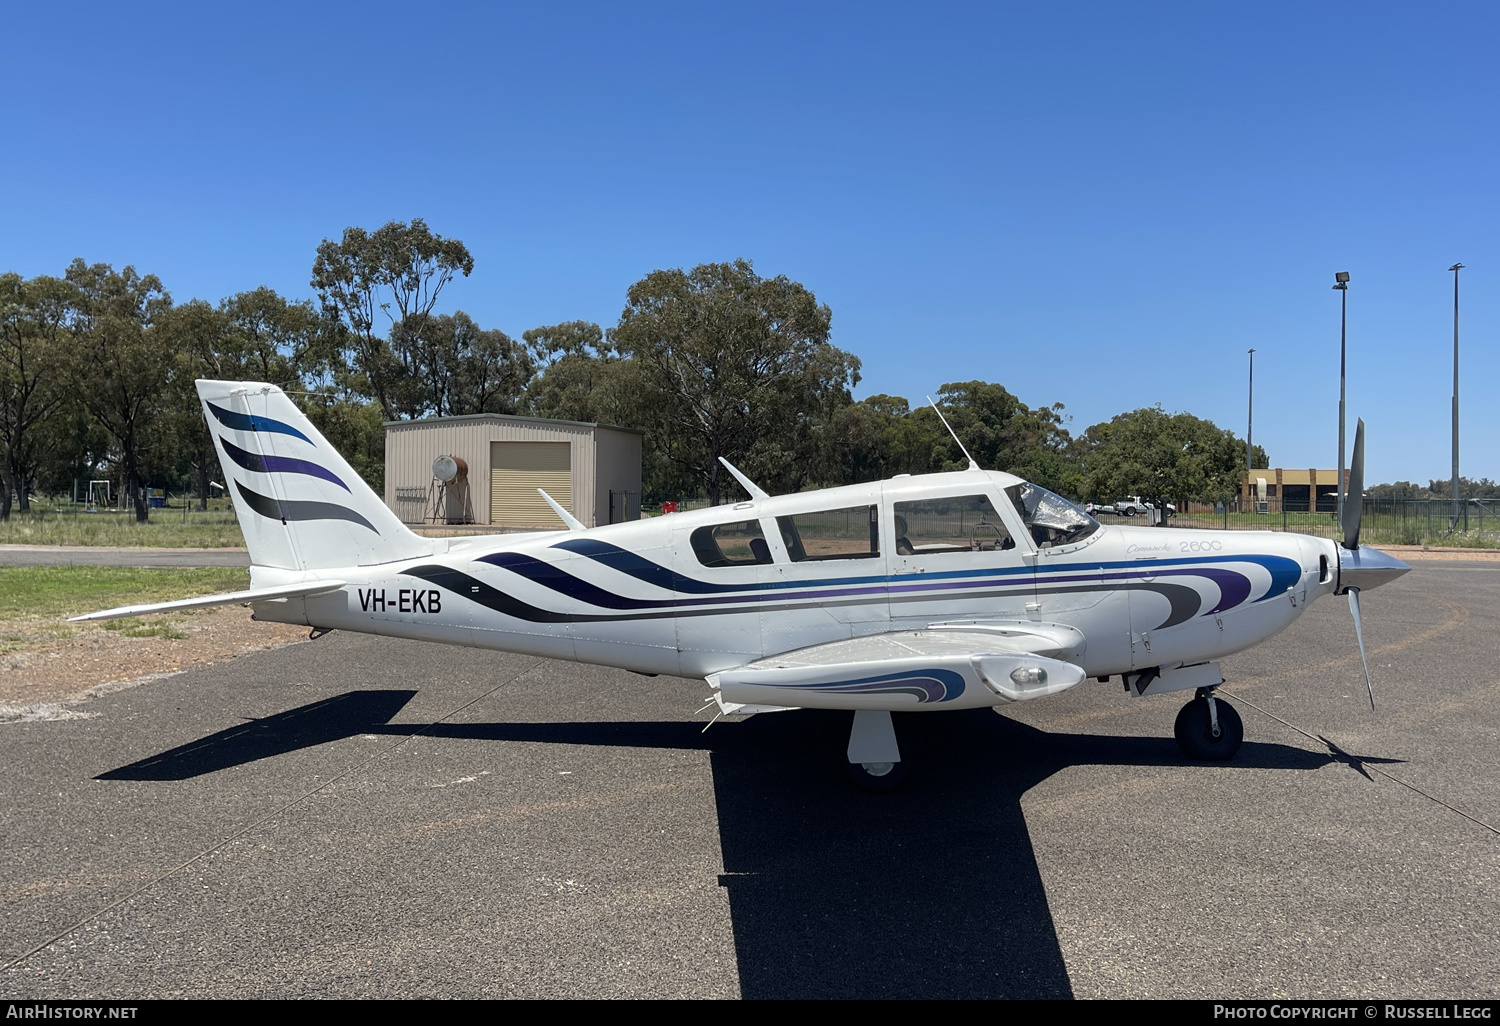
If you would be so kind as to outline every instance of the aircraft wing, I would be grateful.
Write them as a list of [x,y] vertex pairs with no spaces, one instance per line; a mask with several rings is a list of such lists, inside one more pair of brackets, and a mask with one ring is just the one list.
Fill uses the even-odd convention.
[[314,582],[220,594],[162,603],[121,607],[70,617],[68,622],[103,620],[177,610],[204,608],[222,605],[310,596],[340,590],[347,582],[323,580]]
[[717,701],[725,712],[768,711],[772,708],[821,708],[886,710],[951,709],[992,706],[1055,694],[1082,682],[1087,674],[1073,661],[1082,655],[1086,639],[1075,629],[1061,625],[1018,623],[1008,624],[938,624],[922,630],[890,632],[834,642],[789,652],[710,675],[707,680],[718,689]]

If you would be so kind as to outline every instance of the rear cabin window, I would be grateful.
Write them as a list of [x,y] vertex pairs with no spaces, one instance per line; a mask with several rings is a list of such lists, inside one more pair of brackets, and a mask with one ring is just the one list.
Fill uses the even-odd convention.
[[894,507],[895,548],[898,555],[921,556],[936,554],[1014,549],[1016,543],[1004,525],[991,499],[984,495],[968,495],[896,503]]
[[790,559],[794,562],[878,557],[880,553],[879,543],[877,506],[870,505],[777,517],[777,522]]
[[690,544],[699,562],[708,567],[721,567],[772,563],[772,554],[757,520],[745,521],[697,528],[690,536]]

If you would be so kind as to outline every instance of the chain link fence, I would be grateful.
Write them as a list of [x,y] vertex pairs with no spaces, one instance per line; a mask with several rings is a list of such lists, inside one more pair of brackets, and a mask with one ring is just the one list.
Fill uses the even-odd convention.
[[[1500,547],[1500,499],[1471,499],[1455,505],[1451,499],[1390,499],[1366,497],[1364,503],[1360,537],[1363,543],[1375,545],[1465,545],[1477,547]],[[1169,526],[1202,529],[1287,531],[1340,539],[1343,533],[1334,511],[1309,512],[1307,502],[1269,500],[1258,504],[1257,511],[1240,511],[1235,504],[1215,506],[1212,510],[1198,504],[1170,518]]]

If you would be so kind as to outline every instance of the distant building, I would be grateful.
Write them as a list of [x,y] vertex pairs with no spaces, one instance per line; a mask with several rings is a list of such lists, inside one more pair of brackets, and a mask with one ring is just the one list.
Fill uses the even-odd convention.
[[[1247,511],[1262,509],[1266,512],[1337,512],[1338,492],[1338,470],[1271,468],[1250,470],[1242,484],[1239,509]],[[1345,485],[1347,489],[1348,471],[1346,467]]]
[[[405,523],[473,523],[527,529],[559,529],[564,523],[536,491],[541,488],[587,527],[640,518],[642,433],[597,424],[495,414],[481,414],[386,422],[385,502]],[[434,461],[442,455],[462,460],[467,470],[462,487],[457,482],[444,493],[444,484],[434,477]]]

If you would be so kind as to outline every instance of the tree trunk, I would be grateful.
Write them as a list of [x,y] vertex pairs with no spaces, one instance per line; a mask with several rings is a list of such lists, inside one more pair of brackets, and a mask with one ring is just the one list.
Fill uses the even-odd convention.
[[203,512],[207,511],[209,484],[209,463],[206,458],[199,461],[198,469],[199,487],[199,493],[198,511]]
[[145,500],[145,490],[134,465],[133,454],[126,452],[125,483],[134,505],[135,518],[138,523],[145,523],[148,519],[148,506]]
[[11,513],[11,474],[8,463],[0,463],[0,522],[9,520]]
[[28,493],[28,481],[24,472],[16,472],[14,478],[17,496],[18,511],[25,515],[31,511]]

